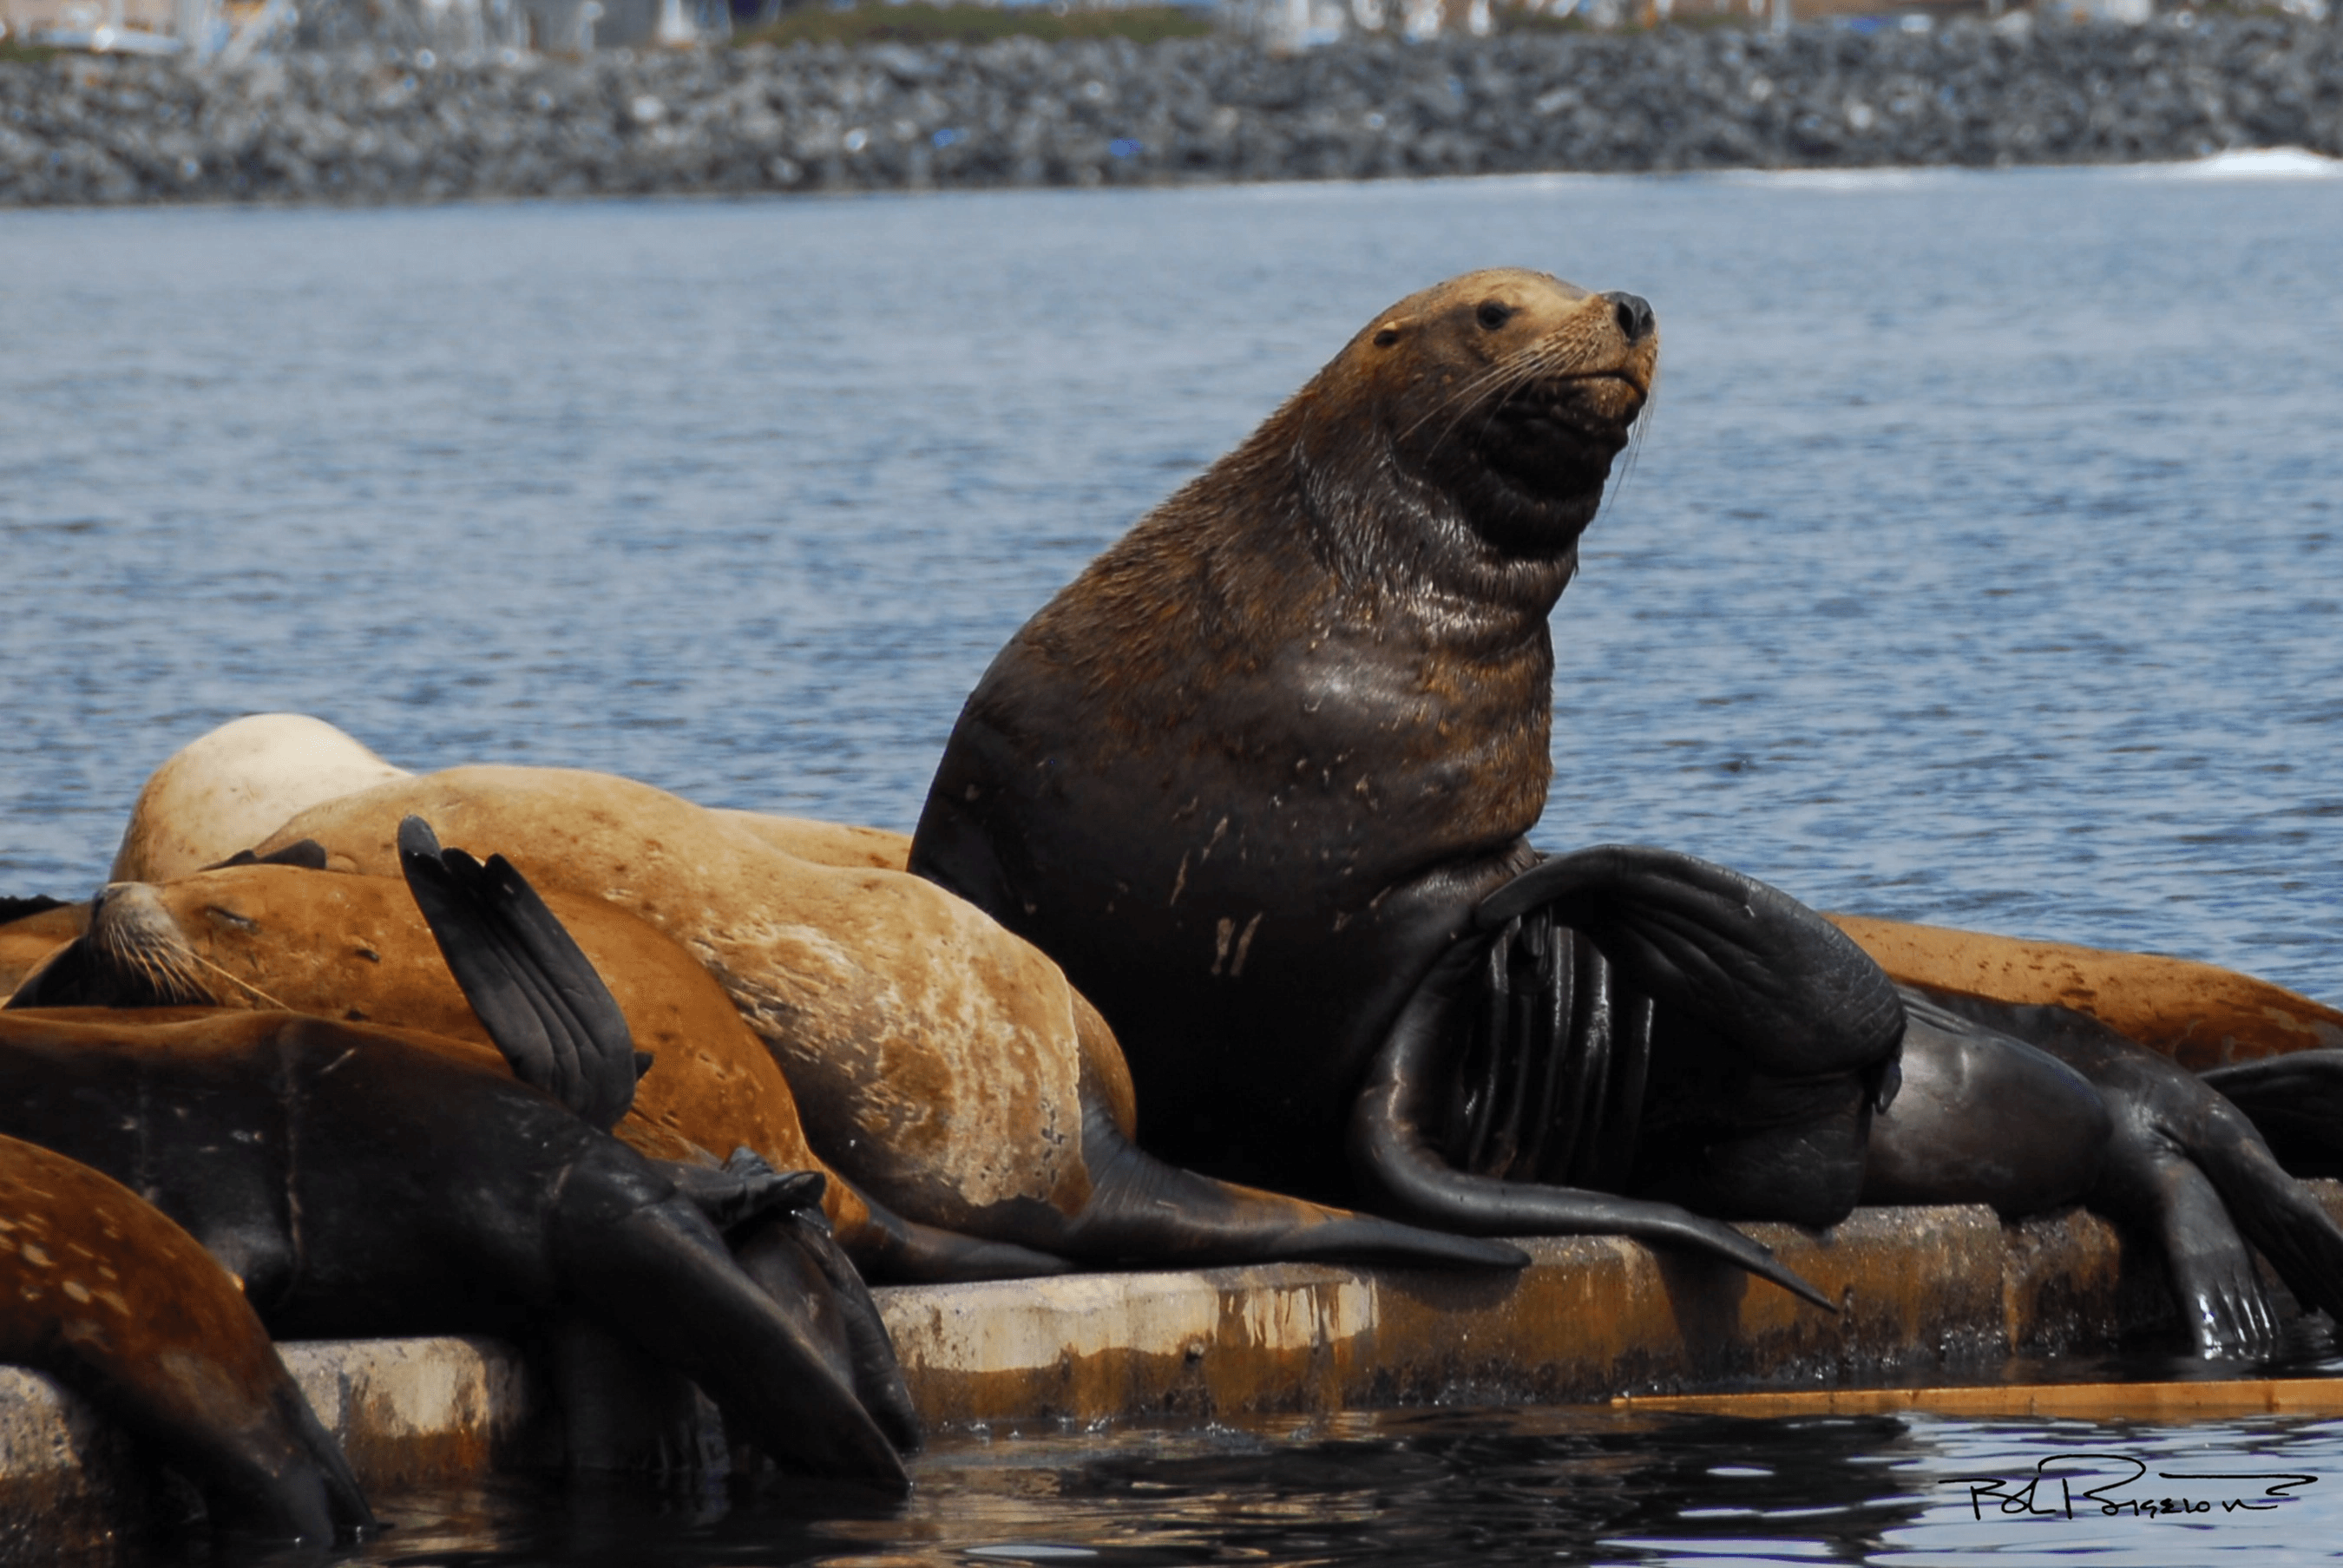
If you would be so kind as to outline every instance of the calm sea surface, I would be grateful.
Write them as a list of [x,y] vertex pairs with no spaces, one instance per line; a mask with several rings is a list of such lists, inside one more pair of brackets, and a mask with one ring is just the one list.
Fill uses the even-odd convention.
[[[1515,181],[1165,192],[311,211],[65,212],[0,215],[0,622],[13,739],[0,754],[0,892],[85,893],[103,877],[138,782],[173,749],[241,712],[316,712],[409,768],[505,759],[617,769],[701,799],[909,828],[957,705],[1001,640],[1094,551],[1252,426],[1385,303],[1469,266],[1523,264],[1653,300],[1665,342],[1659,399],[1558,615],[1557,774],[1543,843],[1640,839],[1698,850],[1830,907],[2202,956],[2343,1000],[2343,179],[2215,169]],[[2299,1422],[2146,1430],[1928,1421],[1741,1424],[1555,1416],[1366,1420],[1308,1430],[952,1442],[924,1462],[919,1499],[869,1517],[798,1498],[657,1514],[500,1496],[415,1514],[377,1549],[384,1559],[637,1557],[734,1563],[888,1555],[960,1562],[1821,1558],[1926,1563],[1957,1548],[2124,1563],[2325,1559],[2343,1549],[2343,1429]],[[1984,1518],[1941,1480],[2073,1447],[2321,1476],[2286,1507],[2151,1520]]]

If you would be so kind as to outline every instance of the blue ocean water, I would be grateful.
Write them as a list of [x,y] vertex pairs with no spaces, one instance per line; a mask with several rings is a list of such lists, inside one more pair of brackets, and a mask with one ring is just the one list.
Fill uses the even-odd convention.
[[[292,709],[329,718],[407,767],[515,759],[617,769],[701,799],[908,828],[958,704],[1000,641],[1103,543],[1247,431],[1383,304],[1468,266],[1525,264],[1652,299],[1664,336],[1660,395],[1555,621],[1561,675],[1547,847],[1628,839],[1694,849],[1830,907],[2206,957],[2343,1000],[2343,180],[2250,163],[2191,168],[1521,180],[1171,191],[339,210],[38,212],[0,215],[0,627],[14,739],[0,754],[0,892],[82,894],[102,879],[138,783],[184,741],[238,713]],[[1659,1423],[1557,1414],[1354,1417],[1307,1428],[945,1442],[907,1510],[722,1498],[644,1510],[512,1493],[415,1505],[373,1554],[403,1561],[1334,1562],[1839,1560],[1922,1563],[1978,1549],[2012,1562],[2325,1561],[2342,1551],[2343,1439],[2315,1421],[2070,1431],[2055,1422]],[[2321,1480],[2278,1510],[2124,1521],[1975,1517],[1957,1475],[2109,1444],[2185,1465],[2300,1467]]]
[[1523,263],[1653,299],[1664,330],[1662,385],[1644,437],[1558,613],[1557,769],[1545,844],[1633,839],[1694,849],[1831,907],[2202,956],[2342,997],[2343,689],[2343,178],[2250,176],[2217,168],[1518,180],[1168,191],[313,210],[34,211],[0,216],[0,622],[15,737],[0,761],[0,891],[81,894],[102,877],[138,782],[178,744],[242,711],[314,711],[410,768],[505,759],[623,769],[699,799],[908,828],[959,702],[1004,636],[1109,538],[1247,431],[1383,304],[1468,266]]

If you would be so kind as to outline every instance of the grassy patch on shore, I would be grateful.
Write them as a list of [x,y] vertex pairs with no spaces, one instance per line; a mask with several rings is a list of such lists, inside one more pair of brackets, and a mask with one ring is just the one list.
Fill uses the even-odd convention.
[[41,64],[52,59],[59,53],[57,49],[46,46],[18,43],[13,39],[0,39],[0,64]]
[[734,38],[735,45],[835,42],[849,45],[887,42],[913,44],[980,43],[1013,35],[1031,36],[1050,42],[1118,37],[1146,44],[1171,37],[1208,36],[1213,30],[1211,21],[1198,11],[1169,5],[1060,12],[1048,5],[994,5],[928,4],[923,0],[904,4],[863,0],[848,10],[819,5],[793,12],[768,26],[740,32]]

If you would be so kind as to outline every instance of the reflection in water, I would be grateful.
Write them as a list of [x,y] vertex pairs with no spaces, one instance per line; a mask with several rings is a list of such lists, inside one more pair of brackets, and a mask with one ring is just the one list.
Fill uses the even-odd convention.
[[[2223,1560],[2303,1563],[2343,1559],[2343,1422],[2268,1420],[2168,1427],[2068,1422],[1966,1422],[1924,1416],[1761,1420],[1581,1411],[1393,1412],[1203,1431],[945,1439],[918,1463],[918,1492],[904,1504],[856,1513],[822,1490],[767,1483],[678,1499],[637,1489],[576,1488],[566,1501],[530,1486],[415,1501],[366,1557],[377,1563],[731,1564],[1089,1563],[1112,1568],[1199,1563],[1322,1563],[1823,1562],[1925,1564],[1990,1552],[1996,1561],[2157,1565]],[[2068,1478],[2076,1509],[2024,1514],[1971,1502],[1979,1476],[2026,1479],[2043,1464]],[[2107,1502],[2187,1496],[2207,1505],[2187,1515],[2108,1514],[2079,1494],[2096,1486]],[[2219,1505],[2263,1499],[2266,1483],[2217,1479],[2248,1473],[2315,1477],[2268,1509]],[[2143,1467],[2150,1480],[2118,1489],[2110,1484]]]

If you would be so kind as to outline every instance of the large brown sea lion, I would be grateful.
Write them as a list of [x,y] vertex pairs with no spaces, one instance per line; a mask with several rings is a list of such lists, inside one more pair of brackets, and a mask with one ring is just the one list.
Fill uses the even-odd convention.
[[[166,882],[230,860],[302,809],[412,773],[386,760],[356,739],[322,719],[300,714],[274,713],[242,717],[209,730],[174,752],[149,776],[136,801],[109,876],[111,881]],[[717,814],[762,839],[776,849],[820,865],[901,869],[908,849],[907,836],[882,830],[744,810],[722,810]],[[8,989],[5,952],[0,952],[0,995]],[[0,900],[0,922],[15,919]]]
[[0,1361],[34,1366],[77,1390],[133,1433],[154,1443],[199,1483],[214,1526],[264,1536],[326,1540],[375,1523],[344,1455],[316,1419],[235,1279],[181,1228],[117,1181],[49,1150],[0,1136]]
[[[987,671],[954,728],[916,833],[910,869],[964,896],[1055,957],[1124,1040],[1143,1111],[1142,1138],[1199,1168],[1481,1231],[1610,1231],[1691,1243],[1780,1279],[1762,1248],[1680,1205],[1574,1184],[1572,1151],[1544,1181],[1495,1181],[1396,1125],[1366,1136],[1353,1179],[1353,1118],[1393,1021],[1442,955],[1472,934],[1474,906],[1537,862],[1524,838],[1546,799],[1553,654],[1545,617],[1576,568],[1575,543],[1650,392],[1659,342],[1650,309],[1632,295],[1594,295],[1541,274],[1496,270],[1454,279],[1385,310],[1248,440],[1142,520],[1021,629]],[[1743,1144],[1731,1174],[1682,1168],[1696,1186],[1727,1185],[1740,1214],[1825,1221],[1845,1210],[1859,1181],[1864,1118],[1904,1021],[1887,982],[1830,928],[1777,897],[1754,930],[1699,940],[1754,943],[1785,966],[1828,972],[1836,1011],[1813,1010],[1798,1041],[1739,1039],[1702,1048],[1776,1077],[1831,1081],[1769,1111],[1778,1127],[1805,1127],[1788,1160]],[[1616,911],[1657,897],[1677,922],[1731,928],[1745,888],[1683,880],[1678,865],[1620,863],[1604,896]],[[1587,974],[1576,995],[1609,1029],[1615,952],[1527,960]],[[1737,975],[1706,1004],[1662,1020],[1680,1031],[1737,1011],[1749,977]],[[1620,995],[1622,1034],[1648,1034],[1648,1008]]]
[[[986,671],[952,730],[915,835],[910,869],[966,897],[1051,955],[1116,1029],[1130,1060],[1150,1145],[1199,1168],[1473,1232],[1607,1231],[1698,1246],[1780,1280],[1771,1261],[1712,1215],[1833,1222],[1867,1190],[2027,1204],[2086,1198],[2160,1223],[2180,1270],[2182,1300],[2207,1348],[2266,1343],[2243,1253],[2197,1161],[2262,1238],[2286,1232],[2304,1299],[2343,1304],[2343,1236],[2267,1165],[2226,1152],[2254,1131],[2218,1121],[2211,1092],[2167,1062],[2137,1063],[2053,1021],[2002,1013],[1994,1023],[1895,986],[1852,940],[1795,900],[1735,872],[1666,850],[1611,846],[1543,860],[1526,840],[1548,798],[1554,648],[1547,621],[1652,383],[1658,337],[1644,301],[1503,270],[1457,277],[1384,311],[1241,446],[1147,516],[1021,628]],[[2037,1094],[2034,1149],[1999,1140],[1997,1096]],[[1898,1109],[1899,1051],[1919,1084]]]
[[410,812],[430,821],[448,843],[498,847],[532,882],[618,903],[679,942],[716,977],[783,1068],[814,1150],[872,1196],[913,1221],[1091,1263],[1233,1261],[1270,1258],[1332,1258],[1508,1267],[1521,1253],[1205,1180],[1158,1162],[1131,1143],[1131,1086],[1112,1036],[1051,960],[977,910],[903,872],[818,865],[776,849],[762,833],[646,785],[598,774],[540,769],[470,768],[388,782],[302,812],[259,847],[265,854],[306,839],[323,846],[332,869],[377,874],[395,870],[397,826]]

